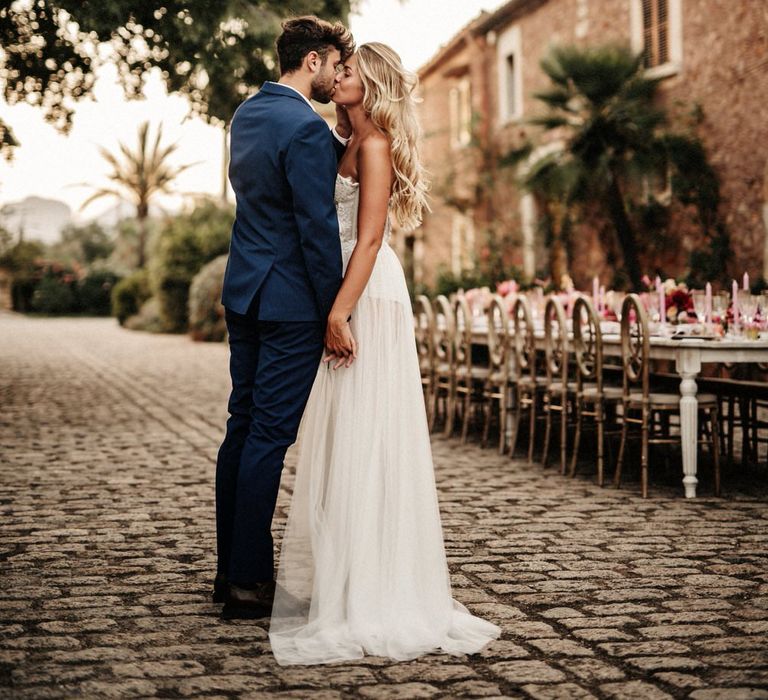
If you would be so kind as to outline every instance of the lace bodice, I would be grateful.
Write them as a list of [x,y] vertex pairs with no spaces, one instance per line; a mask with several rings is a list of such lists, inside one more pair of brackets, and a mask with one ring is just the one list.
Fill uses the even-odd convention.
[[[350,178],[337,174],[335,189],[335,201],[339,225],[341,243],[343,249],[353,248],[357,238],[357,220],[359,201],[359,184]],[[384,234],[383,242],[388,244],[391,236],[391,224],[387,217]]]

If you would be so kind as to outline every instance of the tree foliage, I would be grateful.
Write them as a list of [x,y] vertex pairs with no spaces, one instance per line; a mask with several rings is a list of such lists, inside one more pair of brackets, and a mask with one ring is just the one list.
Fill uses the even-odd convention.
[[528,161],[522,184],[541,199],[554,226],[554,238],[567,223],[571,206],[578,204],[597,204],[604,210],[611,222],[622,253],[624,266],[633,288],[640,288],[641,271],[636,226],[630,216],[632,198],[659,179],[671,178],[671,193],[679,202],[696,206],[704,236],[713,236],[719,198],[719,184],[700,142],[692,135],[670,132],[666,113],[655,104],[659,80],[645,76],[642,56],[620,46],[576,47],[555,47],[540,63],[551,82],[550,88],[535,95],[547,108],[545,114],[528,121],[543,128],[548,148],[531,163],[534,145],[530,142],[507,155],[506,165]]
[[[26,103],[42,107],[46,119],[65,134],[70,128],[73,112],[72,103],[91,93],[99,64],[114,62],[127,97],[140,97],[147,74],[157,68],[169,91],[187,96],[193,112],[214,123],[227,123],[237,105],[264,80],[276,76],[274,45],[282,17],[312,13],[325,18],[345,20],[350,8],[350,0],[170,0],[155,3],[142,0],[18,0],[0,5],[0,81],[3,97],[9,104]],[[7,157],[16,143],[9,126],[0,121],[0,148]]]
[[168,220],[158,233],[149,265],[150,281],[153,293],[158,298],[164,329],[169,332],[183,332],[187,331],[189,290],[192,280],[204,265],[215,258],[228,252],[231,228],[234,217],[234,210],[210,201],[203,201],[192,210]]
[[144,267],[146,254],[147,222],[151,202],[158,194],[169,193],[172,181],[194,164],[175,166],[168,162],[169,157],[175,152],[177,144],[161,145],[162,135],[162,126],[158,127],[154,140],[149,138],[149,122],[144,122],[139,126],[137,147],[132,149],[121,143],[118,156],[101,147],[99,152],[113,169],[108,176],[112,183],[110,187],[99,188],[81,204],[83,208],[93,201],[103,197],[115,197],[136,207],[136,217],[138,225],[138,267]]
[[84,267],[88,267],[96,261],[108,258],[114,250],[115,244],[113,238],[97,223],[93,222],[82,226],[70,224],[61,231],[61,241],[49,247],[48,255],[57,260],[67,263],[76,263]]

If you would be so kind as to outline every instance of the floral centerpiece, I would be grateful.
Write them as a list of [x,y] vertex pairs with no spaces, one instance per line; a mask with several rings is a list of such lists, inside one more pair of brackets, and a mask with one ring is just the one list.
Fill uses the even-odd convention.
[[676,282],[673,278],[668,278],[662,283],[657,276],[655,283],[648,275],[644,275],[642,281],[647,291],[641,296],[648,306],[648,293],[659,291],[664,297],[665,321],[672,324],[695,323],[696,319],[692,295],[686,284],[682,282]]

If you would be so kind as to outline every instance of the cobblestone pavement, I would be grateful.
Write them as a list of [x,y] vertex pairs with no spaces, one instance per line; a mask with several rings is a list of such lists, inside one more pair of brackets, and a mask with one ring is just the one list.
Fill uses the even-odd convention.
[[[214,566],[213,474],[216,450],[222,434],[228,385],[226,347],[121,330],[110,320],[43,320],[0,314],[0,560],[0,696],[15,698],[101,697],[386,698],[693,698],[697,700],[768,698],[768,506],[765,497],[728,496],[685,501],[675,489],[654,488],[652,499],[640,500],[634,484],[620,490],[596,488],[586,477],[569,480],[539,466],[529,467],[473,445],[434,439],[436,470],[455,595],[477,613],[502,625],[504,637],[476,657],[433,656],[397,665],[380,658],[322,667],[280,668],[271,657],[264,622],[220,622],[208,597]],[[287,469],[276,526],[283,526],[291,478]]]

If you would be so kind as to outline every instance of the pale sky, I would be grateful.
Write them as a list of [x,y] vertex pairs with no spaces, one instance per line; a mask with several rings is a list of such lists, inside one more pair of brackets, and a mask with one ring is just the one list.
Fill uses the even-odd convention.
[[[0,158],[0,205],[34,195],[65,201],[79,219],[88,219],[113,206],[116,200],[102,199],[79,212],[79,207],[91,192],[90,188],[76,186],[84,181],[93,186],[106,185],[108,167],[99,154],[98,146],[115,151],[119,141],[134,146],[139,123],[148,119],[154,127],[163,122],[164,141],[176,141],[179,145],[173,161],[179,164],[200,162],[176,180],[175,189],[181,195],[163,201],[164,207],[177,208],[189,193],[221,193],[222,131],[196,118],[188,117],[189,109],[184,97],[167,95],[158,75],[152,76],[147,82],[144,100],[125,101],[115,79],[116,71],[111,65],[102,71],[96,84],[94,99],[77,103],[71,133],[65,137],[44,121],[41,110],[25,105],[10,106],[0,99],[0,116],[11,125],[21,145],[10,164]],[[460,29],[484,9],[493,10],[502,3],[498,0],[362,0],[359,14],[351,17],[350,26],[358,44],[374,40],[389,44],[400,54],[406,67],[415,70],[423,64]]]

